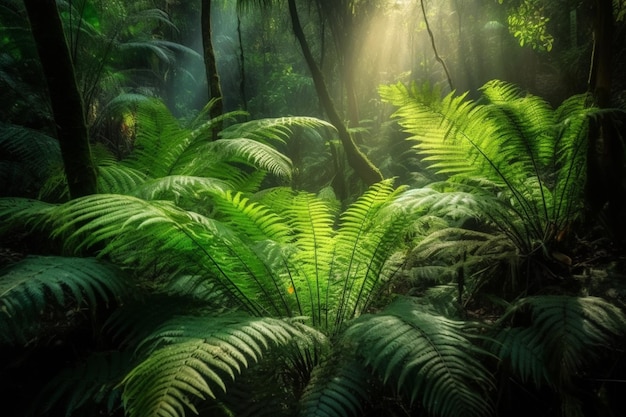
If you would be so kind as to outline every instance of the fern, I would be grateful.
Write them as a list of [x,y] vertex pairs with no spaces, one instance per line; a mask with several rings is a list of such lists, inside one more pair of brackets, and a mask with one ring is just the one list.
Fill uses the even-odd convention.
[[222,138],[227,139],[246,138],[265,143],[275,142],[284,143],[292,133],[293,127],[318,128],[322,127],[334,129],[332,125],[322,120],[316,118],[299,116],[301,117],[287,117],[268,119],[255,120],[233,125],[223,130],[220,134]]
[[345,337],[357,346],[357,352],[385,383],[393,384],[398,391],[406,393],[412,402],[419,401],[428,412],[440,416],[485,416],[493,414],[492,406],[485,394],[493,387],[492,376],[479,360],[487,353],[472,343],[464,323],[450,320],[421,310],[410,299],[403,299],[394,303],[378,315],[366,315],[358,319],[346,330]]
[[626,332],[626,316],[616,307],[604,300],[594,297],[548,296],[537,296],[522,299],[510,307],[506,315],[501,318],[501,322],[505,323],[525,310],[529,310],[531,317],[530,325],[525,327],[506,327],[495,337],[500,343],[497,352],[498,356],[509,363],[513,370],[523,381],[531,380],[537,385],[548,384],[556,389],[569,388],[575,379],[581,375],[600,358],[604,348],[610,348],[618,337],[623,337]]
[[284,346],[300,336],[300,330],[281,320],[268,318],[253,318],[245,317],[199,318],[185,317],[166,324],[144,342],[157,347],[162,343],[167,344],[155,350],[126,376],[122,383],[124,387],[123,399],[127,413],[131,416],[184,416],[186,407],[195,412],[194,399],[215,398],[217,390],[226,391],[226,381],[235,379],[243,369],[260,360],[261,356],[273,347]]
[[57,141],[52,136],[20,126],[0,123],[0,152],[3,156],[0,160],[0,180],[3,185],[2,195],[25,195],[26,190],[35,195],[46,179],[54,169],[62,165],[60,149]]
[[0,272],[0,339],[4,343],[24,343],[30,335],[36,335],[36,330],[43,312],[52,307],[57,311],[85,306],[94,311],[102,303],[107,304],[128,293],[128,286],[120,271],[114,266],[89,258],[50,257],[30,256]]
[[[111,352],[95,353],[73,367],[65,369],[50,381],[34,401],[34,410],[38,413],[48,413],[58,407],[62,407],[66,417],[73,415],[80,410],[90,410],[90,407],[99,407],[107,413],[112,414],[121,408],[121,390],[116,386],[132,366],[132,354],[128,352],[111,351]],[[91,413],[98,413],[96,409]]]
[[[514,288],[517,275],[526,275],[526,290],[532,289],[545,276],[554,276],[560,262],[554,256],[557,247],[562,247],[564,233],[582,214],[587,121],[600,110],[588,106],[587,95],[572,96],[554,110],[544,99],[523,92],[514,85],[495,80],[487,83],[481,88],[484,101],[473,102],[452,93],[440,99],[435,92],[414,85],[408,88],[400,84],[382,87],[380,91],[382,98],[398,107],[395,114],[401,126],[410,134],[416,150],[436,173],[447,175],[448,179],[405,194],[399,201],[425,216],[415,226],[418,231],[416,254],[422,253],[425,260],[429,255],[438,254],[431,263],[443,262],[451,264],[467,256],[470,275],[491,271],[495,278],[502,268],[489,268],[484,261],[497,259],[503,266],[508,264],[508,281]],[[458,230],[468,219],[477,224],[483,234]]]
[[355,358],[348,355],[342,355],[336,353],[327,357],[321,364],[314,368],[309,382],[299,401],[299,416],[337,417],[357,416],[362,415],[363,408],[367,401],[367,389],[368,375]]
[[336,324],[359,315],[366,310],[370,302],[389,275],[385,275],[384,270],[391,255],[398,249],[408,217],[398,206],[390,206],[390,202],[404,190],[402,189],[393,190],[392,181],[384,181],[374,185],[367,191],[341,215],[334,255],[334,261],[331,274],[341,271],[343,275],[343,282],[331,283],[332,298],[340,300],[337,309]]
[[561,226],[577,214],[576,199],[580,199],[582,187],[585,134],[588,117],[598,111],[586,106],[587,96],[583,95],[571,97],[555,110],[539,97],[523,94],[512,85],[498,81],[491,81],[481,88],[488,104],[477,104],[451,94],[439,100],[414,88],[410,90],[400,84],[381,88],[381,94],[384,99],[400,107],[395,114],[404,128],[414,136],[410,138],[418,143],[414,146],[436,172],[448,174],[452,180],[460,181],[486,179],[505,192],[512,216],[517,216],[528,225],[529,231],[535,239],[542,239],[554,224]]

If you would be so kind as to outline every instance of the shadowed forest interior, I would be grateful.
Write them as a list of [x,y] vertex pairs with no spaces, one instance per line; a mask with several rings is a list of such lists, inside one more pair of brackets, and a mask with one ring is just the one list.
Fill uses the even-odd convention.
[[620,417],[626,408],[626,0],[0,0],[0,383],[5,417],[42,416],[181,417],[185,416],[318,417],[382,416],[469,417],[509,416]]

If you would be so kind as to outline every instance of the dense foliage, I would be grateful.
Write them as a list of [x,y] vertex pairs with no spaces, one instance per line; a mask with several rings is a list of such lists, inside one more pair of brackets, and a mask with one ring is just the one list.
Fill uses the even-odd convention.
[[[94,192],[74,199],[66,173],[73,161],[59,144],[59,119],[50,109],[51,96],[22,1],[0,1],[0,175],[0,389],[11,401],[2,411],[7,416],[97,415],[142,417],[223,416],[500,416],[509,415],[618,416],[622,413],[626,342],[624,223],[620,215],[626,188],[620,100],[624,79],[608,76],[602,60],[593,59],[589,87],[583,88],[592,45],[596,57],[608,52],[591,40],[607,36],[572,2],[515,1],[481,2],[382,1],[97,2],[82,0],[55,2],[82,102],[97,185]],[[616,44],[623,36],[623,2],[597,7],[612,16]],[[211,7],[213,29],[208,33],[197,17]],[[371,181],[358,170],[363,162],[385,178]],[[205,77],[220,81],[223,95],[213,96]],[[623,51],[616,50],[613,59],[615,75],[623,64]],[[215,48],[216,69],[205,61],[209,47]],[[598,193],[591,189],[598,179],[612,185]],[[513,68],[525,63],[524,75]]]

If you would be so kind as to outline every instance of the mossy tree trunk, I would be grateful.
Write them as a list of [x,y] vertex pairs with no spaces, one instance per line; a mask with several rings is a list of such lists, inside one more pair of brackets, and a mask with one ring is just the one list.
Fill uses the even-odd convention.
[[70,199],[96,193],[97,189],[96,169],[92,160],[89,142],[89,137],[84,110],[83,101],[77,85],[73,63],[70,54],[55,0],[24,0],[34,39],[49,92],[49,97],[55,123],[56,134],[59,141],[66,176],[69,189]]
[[310,71],[318,97],[328,117],[331,124],[337,129],[338,135],[347,157],[348,162],[351,167],[367,186],[380,181],[384,178],[381,173],[358,148],[338,112],[329,94],[323,75],[312,54],[301,25],[296,7],[295,0],[288,1],[290,15],[294,33],[301,47],[306,62]]

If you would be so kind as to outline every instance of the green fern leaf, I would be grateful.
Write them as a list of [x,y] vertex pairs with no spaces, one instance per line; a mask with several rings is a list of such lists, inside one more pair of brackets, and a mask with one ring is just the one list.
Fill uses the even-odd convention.
[[284,143],[292,133],[293,127],[302,127],[311,129],[323,127],[327,128],[334,129],[332,125],[320,119],[309,117],[303,117],[287,117],[268,119],[255,120],[237,124],[228,127],[221,132],[220,136],[225,139],[247,138],[262,143],[266,143],[275,142]]
[[320,364],[314,368],[309,381],[300,399],[299,415],[308,416],[331,417],[340,417],[357,416],[361,414],[363,407],[367,400],[366,388],[368,376],[361,364],[353,358],[344,357],[338,353],[332,354]]
[[26,337],[36,331],[40,316],[44,310],[52,306],[58,311],[65,309],[86,306],[94,310],[102,303],[106,304],[127,294],[128,286],[120,270],[111,265],[89,258],[48,257],[30,256],[0,272],[0,340],[6,343],[22,343]]
[[501,344],[497,354],[500,358],[510,360],[512,368],[525,380],[530,378],[537,384],[545,382],[558,389],[570,386],[573,380],[598,359],[604,347],[611,347],[616,338],[626,334],[626,316],[616,307],[604,300],[593,297],[547,296],[537,296],[523,299],[516,303],[503,318],[504,322],[512,315],[529,308],[532,322],[530,326],[525,328],[505,328],[496,338]]
[[493,387],[492,376],[480,361],[480,356],[486,353],[470,341],[469,334],[464,331],[465,324],[418,310],[417,305],[406,298],[394,303],[380,314],[363,316],[355,321],[346,331],[346,337],[358,346],[358,352],[382,379],[395,385],[399,391],[407,393],[412,401],[419,400],[429,413],[444,416],[484,416],[491,415],[493,411],[485,393]]
[[229,317],[205,318],[179,318],[156,331],[146,342],[156,339],[167,345],[153,351],[149,356],[130,372],[122,382],[124,387],[123,400],[129,416],[163,416],[184,417],[186,408],[196,411],[195,400],[208,397],[215,398],[217,390],[226,392],[228,380],[232,380],[252,362],[257,362],[265,352],[275,347],[285,346],[301,335],[300,329],[282,320],[266,318],[252,318],[243,316],[236,318]]
[[340,216],[340,224],[337,234],[331,274],[341,274],[343,279],[339,281],[331,281],[331,298],[339,304],[332,306],[337,309],[336,323],[338,324],[365,311],[370,301],[387,277],[383,276],[383,270],[392,254],[397,250],[408,220],[403,209],[399,205],[389,206],[404,189],[393,189],[393,181],[387,180],[372,186]]
[[92,406],[101,405],[110,413],[117,411],[121,406],[121,392],[116,386],[131,367],[133,355],[128,352],[113,351],[93,354],[72,368],[67,368],[48,382],[39,396],[34,400],[34,408],[38,414],[47,413],[56,406],[63,405],[66,417],[73,415],[79,410],[89,410]]

